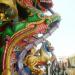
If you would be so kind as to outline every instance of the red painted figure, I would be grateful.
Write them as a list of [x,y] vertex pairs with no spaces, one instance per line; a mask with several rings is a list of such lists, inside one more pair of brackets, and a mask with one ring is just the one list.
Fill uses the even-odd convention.
[[[43,11],[46,11],[47,8],[51,8],[53,5],[53,4],[52,0],[19,0],[21,1],[17,0],[17,2],[19,2],[21,6],[27,6],[32,7],[37,6]],[[38,7],[36,7],[36,8],[37,8]]]

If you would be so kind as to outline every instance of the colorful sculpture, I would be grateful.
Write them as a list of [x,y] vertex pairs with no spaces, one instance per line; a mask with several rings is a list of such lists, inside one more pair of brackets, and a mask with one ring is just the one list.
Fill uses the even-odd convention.
[[[51,61],[51,62],[54,61],[57,58],[53,55],[50,56],[50,53],[48,54],[48,52],[51,52],[51,49],[50,48],[52,48],[49,43],[49,44],[47,42],[48,46],[46,48],[43,48],[41,47],[40,50],[36,51],[35,48],[32,48],[29,54],[25,57],[25,59],[24,59],[24,64],[29,67],[32,72],[33,75],[36,75],[37,74],[37,75],[43,75],[43,74],[46,74],[46,70],[41,70],[41,68],[40,67],[44,65],[47,65],[47,63],[48,61]],[[43,45],[45,45],[46,46],[46,44],[45,44],[46,42]],[[46,50],[47,48],[49,51]],[[44,50],[45,49],[45,50]]]
[[[13,0],[12,1],[10,0],[0,0],[0,5],[1,7],[2,5],[2,9],[0,6],[0,35],[1,40],[0,47],[0,54],[1,52],[0,56],[1,60],[0,59],[0,64],[2,64],[3,68],[3,73],[1,74],[6,75],[11,75],[15,74],[16,73],[19,75],[20,72],[21,74],[22,75],[23,75],[22,70],[23,72],[22,68],[24,68],[19,66],[21,63],[23,67],[23,58],[24,60],[25,67],[26,65],[31,71],[32,75],[36,75],[36,71],[35,69],[34,69],[36,65],[37,65],[39,61],[47,63],[47,60],[50,60],[51,61],[50,57],[44,52],[44,49],[40,49],[41,53],[40,52],[40,56],[34,56],[36,49],[34,49],[34,45],[36,45],[42,42],[44,37],[44,39],[48,36],[59,26],[57,25],[60,20],[60,16],[56,13],[55,13],[49,9],[52,7],[52,2],[51,0],[44,2],[40,0],[15,0],[17,1]],[[48,16],[44,15],[43,9],[46,10],[47,10],[51,11],[52,15],[50,16]],[[39,73],[37,75],[42,75],[43,73],[40,69],[38,70],[37,68],[37,73],[39,70]],[[34,62],[36,63],[30,63],[31,58],[35,60]],[[42,34],[43,35],[42,37],[38,37],[38,34]],[[18,70],[15,70],[15,69],[18,65]],[[2,62],[2,57],[3,59],[3,65]],[[30,52],[30,54],[29,54],[26,52]],[[28,58],[29,56],[33,56],[29,58]],[[31,66],[28,64],[29,62],[31,65]],[[16,63],[16,67],[14,66]],[[16,72],[14,73],[14,69]],[[44,60],[42,59],[47,58]],[[25,52],[24,53],[24,54],[21,53]],[[50,7],[49,5],[50,3]],[[25,71],[24,73],[26,73]]]

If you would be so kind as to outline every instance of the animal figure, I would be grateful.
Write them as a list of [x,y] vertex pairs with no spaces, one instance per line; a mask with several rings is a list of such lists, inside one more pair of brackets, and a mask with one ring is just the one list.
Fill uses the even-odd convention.
[[[23,40],[28,38],[29,39],[34,36],[34,37],[40,33],[44,35],[44,34],[47,34],[53,28],[56,26],[57,23],[60,21],[60,16],[58,14],[55,13],[55,14],[53,14],[51,16],[46,16],[43,14],[42,10],[40,10],[33,6],[33,4],[32,7],[28,6],[28,4],[24,5],[21,4],[21,2],[19,0],[16,1],[16,4],[14,4],[15,2],[14,0],[8,0],[8,1],[7,0],[0,0],[0,4],[4,4],[4,5],[7,5],[5,7],[8,7],[8,9],[5,10],[5,8],[4,9],[2,9],[4,12],[2,12],[2,14],[1,14],[1,12],[0,12],[1,19],[0,19],[0,30],[1,32],[0,32],[1,43],[0,44],[1,46],[0,46],[0,52],[1,54],[0,54],[0,57],[2,59],[3,58],[3,64],[2,64],[2,60],[0,60],[0,64],[2,64],[3,65],[3,72],[5,72],[6,75],[11,75],[10,59],[11,59],[11,56],[14,49],[17,46],[18,43]],[[27,14],[27,16],[26,15],[24,16],[25,18],[23,18],[23,17],[21,18],[20,16],[23,16],[18,14],[19,12],[21,12],[21,11],[19,11],[18,6],[16,7],[17,4],[20,5],[23,8],[23,10],[25,10],[26,11],[25,14]],[[7,14],[5,15],[5,13],[7,13],[8,12],[8,9],[12,10],[12,12],[9,12],[11,14],[10,16],[9,14]],[[15,21],[16,18],[20,19],[18,21],[17,20]],[[15,12],[11,8],[13,8],[15,10]],[[12,18],[11,15],[15,15]],[[2,55],[2,52],[4,55]],[[1,15],[3,14],[4,16]],[[12,5],[10,3],[12,3]],[[7,12],[5,12],[6,10]],[[14,3],[13,2],[14,1]],[[11,6],[9,7],[9,6]],[[12,6],[14,6],[12,7]],[[54,24],[54,23],[56,23]],[[8,38],[8,37],[10,37]],[[23,1],[23,0],[22,0]],[[0,8],[1,9],[1,8]],[[22,11],[23,12],[23,11]],[[17,13],[18,12],[18,13]],[[15,13],[16,13],[16,14]],[[16,16],[16,17],[15,16]],[[25,16],[26,16],[26,17]]]
[[[4,63],[3,66],[4,66],[4,70],[6,68],[7,69],[7,68],[10,68],[10,65],[7,64],[10,63],[10,58],[11,58],[12,51],[14,50],[14,47],[17,45],[18,42],[26,38],[30,38],[32,36],[41,32],[41,33],[45,33],[45,31],[47,27],[46,27],[47,25],[43,26],[44,25],[45,19],[43,19],[44,21],[43,21],[43,24],[39,24],[42,23],[42,21],[40,22],[39,20],[38,22],[32,22],[28,24],[24,24],[28,22],[23,22],[21,24],[15,25],[16,27],[15,27],[15,31],[17,32],[14,35],[12,38],[11,37],[9,41],[8,40],[6,45],[5,51],[6,53],[5,52],[4,59],[3,59]],[[19,28],[22,29],[21,27],[17,27],[18,26],[20,25],[20,26],[23,26],[23,25],[28,28],[25,28],[23,27],[24,29],[20,31],[19,31]],[[11,72],[7,71],[7,75],[10,74],[11,75]],[[37,24],[37,25],[33,25],[33,24]],[[26,26],[25,25],[28,25],[29,27]],[[39,28],[39,26],[43,28]],[[51,18],[52,19],[52,18]],[[58,18],[57,19],[58,19]],[[50,20],[50,19],[49,19]],[[43,26],[43,27],[42,27]],[[17,29],[16,28],[17,28]],[[46,32],[47,33],[47,32]]]
[[49,43],[46,42],[43,44],[46,45],[46,43],[47,43],[48,46],[45,48],[42,48],[37,52],[35,48],[32,48],[27,56],[26,56],[24,60],[24,64],[29,67],[33,75],[37,74],[38,75],[42,75],[47,72],[43,71],[45,70],[40,70],[42,69],[38,66],[46,65],[48,61],[52,61],[51,62],[55,60],[56,59],[55,56],[52,55],[51,57],[50,54],[46,53],[49,52],[51,52],[46,50],[47,47],[47,50],[49,47],[49,50],[50,50],[51,46]]

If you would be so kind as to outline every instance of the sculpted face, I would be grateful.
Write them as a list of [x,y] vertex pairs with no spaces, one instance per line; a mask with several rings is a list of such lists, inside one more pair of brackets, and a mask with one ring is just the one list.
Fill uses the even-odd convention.
[[[7,21],[13,19],[17,16],[17,12],[16,8],[14,4],[10,4],[13,2],[9,2],[9,0],[8,1],[8,2],[3,1],[5,0],[0,0],[0,20],[3,21]],[[12,1],[13,0],[11,0],[11,1]]]
[[0,4],[0,20],[2,21],[6,21],[6,18],[5,13],[8,8],[8,5],[1,3]]
[[3,21],[7,21],[12,19],[13,17],[12,18],[13,14],[13,11],[11,10],[6,10],[2,12],[0,12],[0,20]]

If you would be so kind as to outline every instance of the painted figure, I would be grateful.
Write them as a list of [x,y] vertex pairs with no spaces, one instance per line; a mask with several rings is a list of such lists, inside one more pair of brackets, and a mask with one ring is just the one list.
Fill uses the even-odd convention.
[[[36,62],[40,61],[43,56],[44,59],[44,57],[47,59],[43,60],[41,61],[47,62],[45,61],[51,59],[47,56],[46,58],[44,55],[45,54],[47,55],[44,51],[44,49],[40,49],[41,53],[40,54],[44,53],[39,58],[37,57],[39,56],[34,56],[35,52],[34,53],[35,49],[31,49],[35,46],[32,44],[36,42],[36,40],[40,40],[40,38],[45,38],[51,34],[58,26],[57,24],[60,22],[60,18],[59,14],[55,13],[49,9],[51,8],[53,4],[51,0],[46,0],[48,1],[42,0],[44,1],[40,0],[0,0],[0,42],[1,40],[0,45],[0,60],[1,58],[0,63],[1,67],[3,67],[3,75],[12,75],[13,70],[11,70],[11,65],[13,69],[15,69],[13,65],[16,63],[17,65],[18,59],[20,54],[23,50],[24,48],[28,48],[28,46],[33,45],[31,46],[32,48],[25,52],[27,52],[31,50],[31,54],[33,59],[36,58],[38,58],[37,60],[38,60],[39,61],[35,61],[37,65],[38,63]],[[44,12],[48,10],[49,12],[50,10],[52,14],[53,15],[49,16],[44,15]],[[28,58],[29,55],[26,54],[28,56],[25,59],[26,65],[31,59]],[[34,68],[32,67],[35,67],[35,65],[31,65],[33,66],[30,66],[30,70],[32,68],[31,72]],[[42,34],[43,36],[39,38],[38,35],[38,34]],[[41,74],[42,75],[42,71],[40,69],[40,73],[37,75]],[[14,58],[15,62],[12,62]],[[2,72],[2,68],[0,68],[1,70]],[[16,70],[15,73],[17,74]],[[41,40],[40,43],[42,42]],[[18,52],[19,54],[17,54]],[[3,64],[2,62],[3,60]],[[27,66],[29,66],[28,64]],[[35,71],[34,73],[36,73]],[[20,74],[20,71],[19,72]]]

